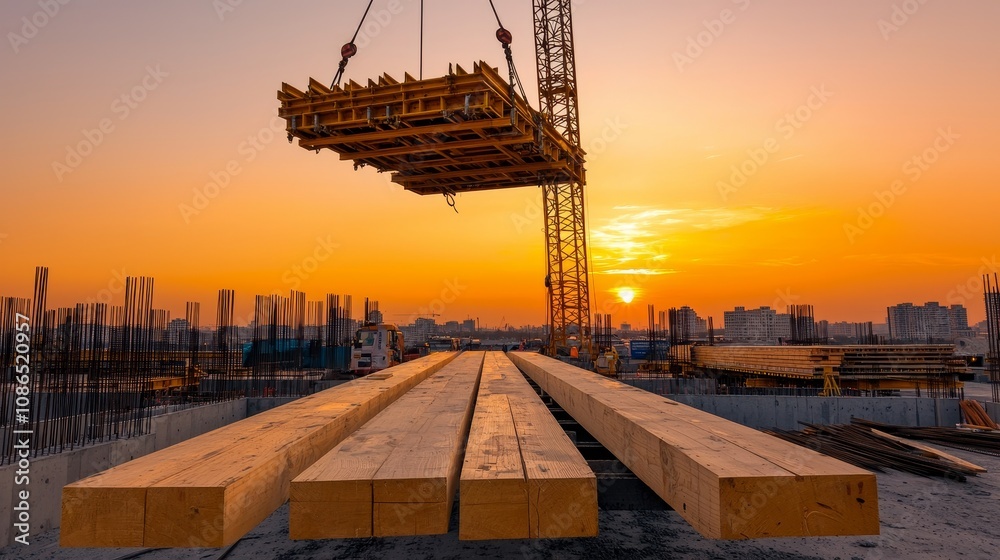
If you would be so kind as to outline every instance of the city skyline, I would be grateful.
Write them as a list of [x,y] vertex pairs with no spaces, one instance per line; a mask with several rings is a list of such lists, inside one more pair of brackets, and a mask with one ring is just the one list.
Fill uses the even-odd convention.
[[[925,3],[905,14],[897,0],[847,1],[829,5],[738,0],[574,4],[583,142],[588,154],[588,220],[593,273],[592,313],[612,313],[617,322],[643,323],[647,302],[663,310],[683,302],[718,320],[735,304],[753,307],[810,303],[829,321],[884,321],[886,306],[908,301],[966,305],[971,324],[985,318],[980,276],[1000,269],[982,209],[1000,203],[1000,190],[990,189],[1000,81],[995,66],[1000,43],[989,26],[1000,14],[997,2]],[[0,221],[0,295],[30,297],[33,266],[50,266],[50,308],[98,297],[125,276],[156,277],[155,305],[181,317],[186,300],[212,310],[219,288],[236,289],[237,317],[251,313],[254,295],[301,289],[316,300],[329,292],[379,299],[386,314],[436,312],[454,319],[479,318],[486,324],[541,324],[546,320],[541,198],[537,188],[460,195],[456,212],[439,197],[419,197],[390,184],[387,177],[287,145],[274,94],[283,81],[302,88],[311,76],[326,82],[334,75],[340,46],[353,31],[365,2],[217,3],[187,0],[163,4],[115,1],[92,5],[68,3],[47,14],[36,1],[9,2],[0,7],[7,45],[3,50],[5,105],[5,212]],[[450,0],[427,3],[424,76],[443,75],[451,63],[504,65],[491,11]],[[378,0],[345,76],[359,82],[381,75],[418,74],[416,1]],[[530,2],[504,2],[497,9],[514,37],[514,57],[532,105],[536,105]]]

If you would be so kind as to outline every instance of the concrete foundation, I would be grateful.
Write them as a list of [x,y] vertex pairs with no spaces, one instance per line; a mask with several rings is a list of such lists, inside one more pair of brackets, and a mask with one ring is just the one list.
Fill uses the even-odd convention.
[[961,421],[958,400],[905,397],[873,398],[853,397],[738,396],[720,395],[668,395],[671,399],[753,428],[801,429],[800,421],[817,424],[849,424],[852,416],[885,423],[912,426],[953,426]]

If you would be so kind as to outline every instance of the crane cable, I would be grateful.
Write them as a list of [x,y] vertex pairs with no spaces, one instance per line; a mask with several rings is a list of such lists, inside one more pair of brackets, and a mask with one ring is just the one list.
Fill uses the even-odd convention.
[[358,50],[355,41],[375,0],[370,0],[366,9],[350,41],[344,45],[341,49],[342,60],[338,63],[338,70],[331,85],[331,89],[339,85],[342,79],[344,71],[348,63],[350,58],[357,54]]
[[524,89],[516,69],[510,47],[512,40],[512,35],[504,26],[494,4],[493,0],[488,0],[499,27],[496,33],[496,37],[502,44],[509,70],[510,93],[512,108],[512,120],[514,117],[516,108],[513,108],[514,103],[515,83],[522,97],[527,103],[527,96]]

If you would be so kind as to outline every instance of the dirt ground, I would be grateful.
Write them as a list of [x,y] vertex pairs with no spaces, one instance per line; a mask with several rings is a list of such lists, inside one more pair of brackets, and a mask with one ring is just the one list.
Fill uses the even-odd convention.
[[[928,478],[892,471],[878,476],[882,535],[866,537],[772,539],[749,541],[715,541],[702,538],[673,511],[601,512],[599,538],[538,541],[463,542],[457,539],[457,513],[453,516],[451,533],[436,537],[310,541],[291,541],[287,538],[288,508],[283,506],[237,544],[227,559],[268,560],[293,560],[347,558],[387,560],[484,558],[489,559],[521,558],[527,560],[587,558],[602,559],[719,559],[778,560],[831,559],[849,560],[916,559],[996,559],[1000,553],[1000,458],[952,450],[947,451],[985,467],[991,471],[965,483]],[[19,545],[0,549],[0,559],[114,560],[139,549],[59,549],[57,530],[33,536],[33,543],[27,547]],[[214,559],[220,555],[220,549],[172,549],[151,551],[136,557],[141,560]]]

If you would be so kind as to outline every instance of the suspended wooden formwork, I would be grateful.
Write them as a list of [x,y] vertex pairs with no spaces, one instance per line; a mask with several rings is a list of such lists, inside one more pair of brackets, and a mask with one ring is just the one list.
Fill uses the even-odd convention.
[[299,138],[300,147],[311,150],[329,149],[339,153],[342,160],[354,161],[355,168],[370,166],[381,172],[392,172],[392,181],[417,194],[454,194],[463,192],[559,183],[584,183],[583,151],[569,143],[543,115],[535,111],[518,94],[512,94],[509,83],[483,61],[475,64],[471,73],[458,66],[446,76],[418,81],[407,73],[402,83],[386,74],[364,86],[353,81],[331,89],[312,78],[305,92],[284,83],[277,95],[282,104],[278,114],[287,121],[288,139]]

